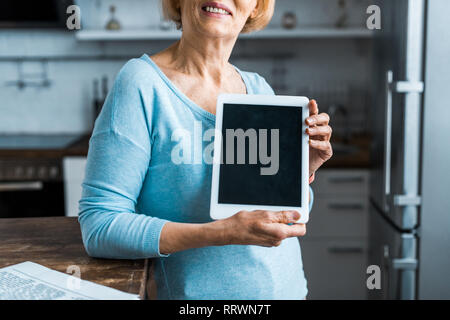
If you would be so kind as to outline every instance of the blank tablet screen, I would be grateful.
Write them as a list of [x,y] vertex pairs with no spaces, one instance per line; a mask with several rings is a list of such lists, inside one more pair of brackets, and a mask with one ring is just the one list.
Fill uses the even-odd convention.
[[233,204],[301,207],[301,186],[302,146],[302,107],[293,107],[234,104],[224,104],[223,109],[222,138],[222,149],[219,182],[218,202],[224,204]]

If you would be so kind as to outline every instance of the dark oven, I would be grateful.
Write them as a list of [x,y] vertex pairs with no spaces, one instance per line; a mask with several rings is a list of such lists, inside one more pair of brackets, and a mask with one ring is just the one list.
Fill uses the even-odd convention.
[[8,158],[4,159],[0,159],[0,218],[44,217],[64,215],[64,188],[62,176],[62,163],[61,159],[49,159],[43,158],[33,159],[19,158],[21,159]]

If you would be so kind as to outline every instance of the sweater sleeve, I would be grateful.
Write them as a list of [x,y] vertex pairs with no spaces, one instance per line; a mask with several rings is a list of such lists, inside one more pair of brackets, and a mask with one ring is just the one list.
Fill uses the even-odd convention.
[[162,229],[167,220],[152,217],[150,213],[136,213],[135,208],[148,168],[151,157],[151,126],[152,110],[145,109],[141,85],[140,71],[142,67],[137,60],[131,60],[120,72],[96,122],[93,134],[90,141],[85,178],[82,187],[82,197],[79,203],[79,218],[84,246],[89,255],[103,258],[136,259],[166,256],[159,253],[159,240]]

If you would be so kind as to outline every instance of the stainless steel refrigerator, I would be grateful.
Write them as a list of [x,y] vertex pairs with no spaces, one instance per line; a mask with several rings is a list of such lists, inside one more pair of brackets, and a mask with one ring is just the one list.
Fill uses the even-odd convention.
[[371,116],[374,139],[372,146],[371,201],[369,233],[369,265],[378,265],[381,270],[381,289],[369,290],[369,299],[409,299],[450,298],[450,141],[450,36],[447,16],[450,12],[450,0],[384,0],[377,3],[381,10],[382,28],[375,32],[374,93],[374,105]]

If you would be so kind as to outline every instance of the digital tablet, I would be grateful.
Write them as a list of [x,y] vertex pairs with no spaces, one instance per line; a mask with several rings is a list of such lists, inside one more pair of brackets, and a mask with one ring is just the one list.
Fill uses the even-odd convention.
[[309,115],[308,98],[304,97],[223,94],[218,97],[216,116],[210,213],[212,219],[223,219],[229,217],[240,211],[267,210],[273,211],[296,210],[302,216],[296,223],[306,223],[309,218],[309,187],[308,183],[309,149],[305,120]]

